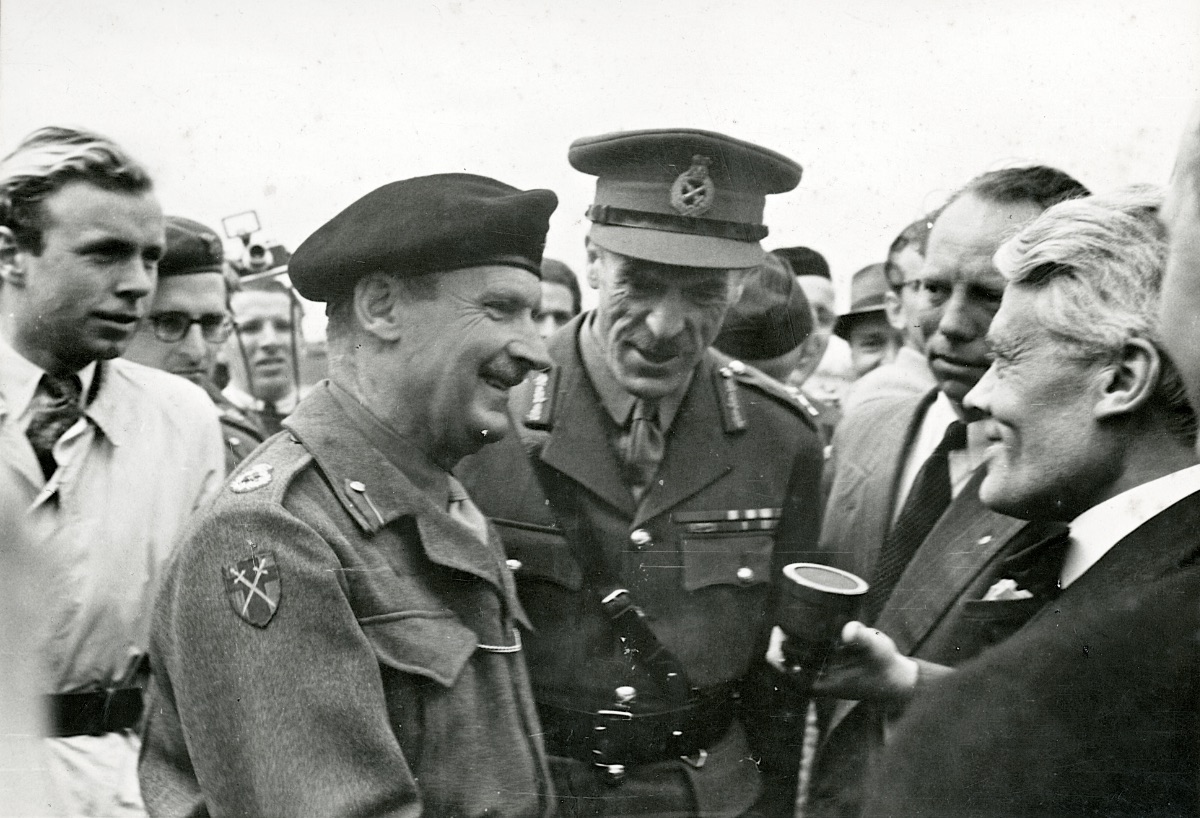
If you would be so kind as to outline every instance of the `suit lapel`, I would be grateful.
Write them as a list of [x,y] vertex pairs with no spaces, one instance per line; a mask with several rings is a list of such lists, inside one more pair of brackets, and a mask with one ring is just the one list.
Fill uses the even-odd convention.
[[637,525],[673,507],[729,472],[733,468],[731,447],[727,434],[722,432],[722,421],[715,391],[712,387],[712,361],[707,355],[694,374],[689,391],[676,416],[674,424],[668,434],[665,456],[651,487],[637,511],[633,526]]
[[920,546],[882,610],[876,626],[894,639],[901,653],[910,654],[941,620],[965,590],[1005,545],[1027,523],[991,511],[980,502],[977,491],[986,471],[982,468],[977,470]]
[[1195,492],[1144,523],[1120,541],[1073,583],[1053,602],[1045,607],[1033,619],[1038,620],[1052,612],[1060,613],[1101,608],[1110,603],[1115,595],[1122,590],[1150,582],[1194,561],[1200,553],[1200,492]]

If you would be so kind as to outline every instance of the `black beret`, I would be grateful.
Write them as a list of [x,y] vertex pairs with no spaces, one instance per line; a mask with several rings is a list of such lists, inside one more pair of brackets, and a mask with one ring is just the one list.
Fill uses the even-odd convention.
[[307,299],[325,302],[351,291],[358,279],[375,272],[414,276],[486,265],[505,265],[523,268],[540,277],[540,264],[550,216],[557,206],[557,198],[551,190],[521,190],[487,177],[459,173],[431,175],[389,183],[358,199],[305,240],[290,258],[289,275],[296,290]]
[[216,232],[194,220],[176,216],[167,216],[165,220],[166,245],[164,254],[157,265],[159,278],[214,272],[224,274],[224,245]]
[[788,265],[795,276],[816,276],[831,279],[830,267],[822,254],[810,248],[801,246],[774,249],[770,253],[783,259]]
[[731,306],[713,346],[732,357],[754,362],[772,359],[791,351],[805,341],[812,331],[814,323],[811,307],[803,290],[782,261],[768,253],[766,263],[748,274],[740,300]]

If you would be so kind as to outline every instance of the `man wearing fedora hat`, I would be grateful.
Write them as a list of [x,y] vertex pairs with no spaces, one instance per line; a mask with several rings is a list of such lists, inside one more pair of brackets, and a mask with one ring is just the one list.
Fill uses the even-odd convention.
[[879,367],[894,360],[901,344],[900,334],[889,323],[885,307],[888,286],[883,263],[869,265],[856,272],[851,281],[851,305],[849,310],[839,315],[833,332],[848,343],[851,357],[851,366],[855,379],[860,378]]
[[818,529],[821,446],[803,408],[777,383],[741,362],[709,349],[749,270],[761,266],[765,196],[792,190],[801,168],[776,152],[716,133],[681,129],[614,133],[576,140],[568,154],[574,168],[598,177],[587,246],[587,281],[600,295],[597,308],[576,318],[549,340],[552,369],[535,377],[519,396],[520,433],[463,461],[458,474],[501,532],[522,602],[535,626],[525,646],[562,815],[791,815],[803,719],[772,696],[779,682],[762,660],[774,587],[783,564],[812,554]]

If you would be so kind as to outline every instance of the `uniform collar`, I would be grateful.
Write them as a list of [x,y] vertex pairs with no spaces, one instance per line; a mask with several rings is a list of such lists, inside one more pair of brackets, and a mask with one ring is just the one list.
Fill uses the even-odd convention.
[[[596,313],[593,311],[584,317],[579,334],[579,349],[584,368],[608,415],[618,427],[624,427],[630,417],[637,398],[623,388],[612,374],[605,359],[603,342],[599,337]],[[680,390],[658,401],[659,425],[664,432],[670,428],[688,390],[692,375],[690,375]]]
[[440,487],[431,495],[420,489],[418,481],[429,482],[436,467],[420,456],[421,464],[407,462],[399,466],[371,441],[380,435],[391,436],[387,450],[394,457],[405,451],[418,455],[417,450],[399,445],[386,427],[381,431],[364,422],[365,409],[347,392],[335,395],[336,386],[327,380],[315,387],[283,423],[314,458],[338,500],[363,531],[374,534],[402,517],[413,516],[426,557],[433,563],[479,577],[503,590],[497,546],[481,544],[474,533],[446,513],[450,485],[445,471],[440,474]]

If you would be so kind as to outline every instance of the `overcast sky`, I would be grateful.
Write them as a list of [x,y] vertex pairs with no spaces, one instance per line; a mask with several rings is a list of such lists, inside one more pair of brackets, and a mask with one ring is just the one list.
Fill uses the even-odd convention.
[[78,124],[109,134],[144,160],[155,173],[165,208],[219,226],[221,216],[257,209],[266,236],[294,247],[324,221],[368,190],[395,179],[435,172],[466,171],[490,175],[517,186],[554,188],[562,203],[552,222],[547,251],[580,269],[592,179],[569,168],[565,149],[574,138],[620,129],[680,126],[709,128],[761,143],[795,159],[806,168],[798,191],[771,198],[767,247],[803,243],[825,252],[842,283],[857,268],[880,259],[897,231],[978,172],[1016,162],[1036,161],[1059,165],[1096,190],[1138,181],[1165,182],[1188,110],[1200,94],[1200,2],[1193,0],[1014,0],[978,2],[887,0],[724,0],[437,0],[421,3],[399,0],[3,0],[0,10],[0,146],[7,153],[24,134],[45,123]]

